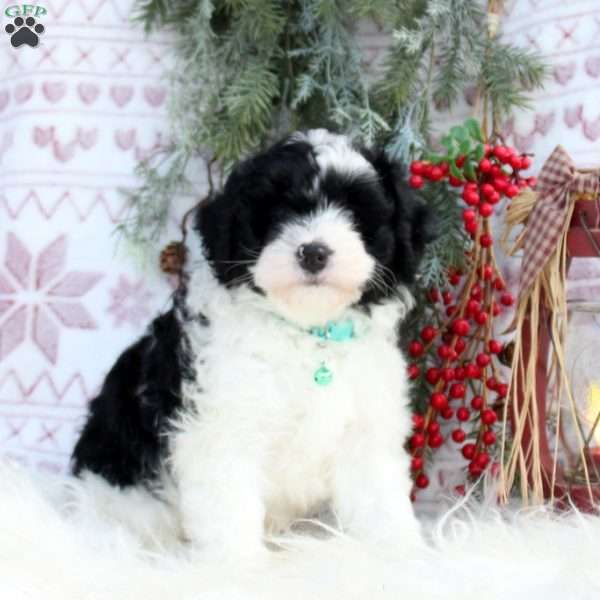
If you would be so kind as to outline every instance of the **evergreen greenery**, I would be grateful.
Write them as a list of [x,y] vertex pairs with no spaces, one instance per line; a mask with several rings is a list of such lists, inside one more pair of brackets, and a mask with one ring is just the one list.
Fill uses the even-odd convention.
[[[192,158],[200,156],[222,176],[240,158],[293,130],[312,127],[329,127],[348,134],[366,144],[385,143],[391,155],[407,163],[414,155],[423,153],[432,142],[431,112],[451,108],[468,86],[478,90],[478,112],[490,134],[514,108],[526,105],[526,92],[541,85],[545,72],[542,61],[530,52],[508,46],[489,33],[488,14],[477,1],[468,0],[138,0],[136,18],[148,31],[166,28],[175,34],[175,64],[169,75],[171,87],[170,108],[173,142],[164,154],[138,166],[145,184],[131,194],[132,217],[121,227],[128,238],[138,243],[155,242],[164,228],[171,201],[186,187],[185,169]],[[443,235],[430,249],[423,267],[423,285],[441,284],[449,264],[460,264],[466,242],[461,230],[459,210],[450,192],[437,191],[426,199],[437,208]],[[370,19],[391,33],[391,42],[382,73],[366,76],[357,39],[357,25],[360,20]],[[489,0],[494,9],[500,0]]]

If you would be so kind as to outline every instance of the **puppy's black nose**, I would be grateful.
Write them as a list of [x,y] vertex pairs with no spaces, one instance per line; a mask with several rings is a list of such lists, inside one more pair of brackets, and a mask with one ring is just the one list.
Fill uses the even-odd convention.
[[328,259],[332,252],[326,245],[314,241],[313,243],[303,244],[298,248],[296,254],[298,262],[303,269],[314,274],[324,269],[327,263]]

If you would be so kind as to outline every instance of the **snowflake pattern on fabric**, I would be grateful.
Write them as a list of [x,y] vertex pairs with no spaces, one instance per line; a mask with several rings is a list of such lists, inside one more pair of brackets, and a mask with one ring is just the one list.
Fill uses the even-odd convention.
[[3,265],[5,270],[0,275],[0,361],[27,339],[27,330],[31,330],[31,340],[51,364],[56,364],[59,346],[60,327],[83,329],[93,329],[97,327],[96,322],[80,299],[97,284],[103,275],[94,272],[64,271],[66,264],[67,240],[65,235],[61,235],[48,245],[35,257],[15,234],[9,233],[6,238],[6,250]]
[[118,280],[117,285],[109,290],[111,298],[111,303],[107,309],[107,313],[110,313],[114,318],[113,322],[115,327],[120,327],[126,323],[138,329],[147,322],[152,313],[149,304],[153,297],[152,291],[147,290],[143,280],[141,279],[136,282],[131,282],[125,275],[121,275]]

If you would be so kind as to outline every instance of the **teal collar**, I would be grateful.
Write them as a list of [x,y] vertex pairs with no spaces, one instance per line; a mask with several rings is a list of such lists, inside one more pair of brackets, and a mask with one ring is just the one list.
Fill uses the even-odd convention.
[[345,320],[334,321],[330,321],[323,327],[314,327],[309,330],[310,334],[324,340],[329,340],[337,342],[343,342],[355,338],[354,324],[351,319],[343,319]]

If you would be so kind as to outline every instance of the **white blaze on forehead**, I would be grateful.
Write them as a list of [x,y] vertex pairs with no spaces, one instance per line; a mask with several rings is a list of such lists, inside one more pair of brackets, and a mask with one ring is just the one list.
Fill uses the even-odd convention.
[[314,129],[297,135],[295,139],[303,139],[310,143],[313,147],[317,163],[322,173],[332,170],[341,173],[355,175],[376,175],[374,168],[368,160],[353,148],[349,140],[346,136],[331,133],[325,129]]
[[[366,284],[372,276],[375,268],[375,261],[366,250],[360,234],[356,231],[348,214],[338,208],[330,206],[305,217],[294,220],[284,225],[276,238],[263,249],[256,264],[252,269],[255,282],[264,292],[281,314],[302,324],[315,325],[323,323],[330,319],[335,318],[359,299]],[[314,242],[325,244],[332,252],[324,269],[316,275],[305,272],[298,263],[297,254],[298,246]]]

